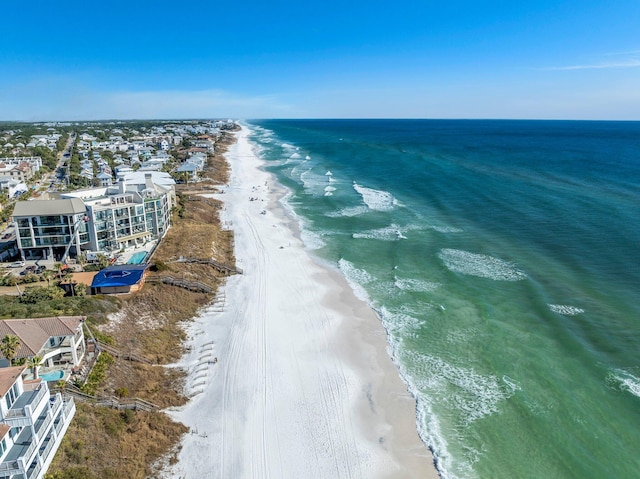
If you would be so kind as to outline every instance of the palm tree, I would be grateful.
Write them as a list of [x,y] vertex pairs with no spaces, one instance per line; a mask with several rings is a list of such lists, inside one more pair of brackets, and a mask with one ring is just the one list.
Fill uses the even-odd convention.
[[41,364],[43,359],[43,355],[36,355],[28,360],[27,365],[32,368],[33,375],[34,379],[38,379],[38,368]]
[[13,335],[6,335],[0,342],[0,350],[8,361],[10,366],[12,366],[13,361],[21,345],[21,343],[18,337]]
[[51,279],[55,276],[55,272],[51,270],[45,270],[41,275],[41,277],[47,281],[48,287],[50,287],[51,283],[50,285]]
[[59,280],[62,281],[62,276],[63,264],[58,262],[57,262],[54,264],[54,268],[57,272]]
[[79,282],[78,282],[74,284],[74,289],[76,297],[77,296],[86,296],[87,292],[87,285],[83,283]]

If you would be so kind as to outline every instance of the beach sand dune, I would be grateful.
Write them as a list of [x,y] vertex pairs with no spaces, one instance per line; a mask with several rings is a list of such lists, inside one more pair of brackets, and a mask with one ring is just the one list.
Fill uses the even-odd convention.
[[295,233],[296,226],[277,201],[283,194],[269,174],[264,172],[247,139],[248,129],[243,128],[227,155],[232,168],[231,182],[220,197],[225,203],[222,220],[233,224],[237,262],[245,274],[230,277],[217,300],[189,326],[190,350],[179,365],[188,370],[187,392],[193,399],[184,407],[169,413],[192,429],[184,438],[178,460],[162,477],[179,478],[316,478],[437,477],[430,452],[419,439],[415,425],[415,405],[386,351],[385,333],[373,311],[355,296],[339,273],[314,262]]

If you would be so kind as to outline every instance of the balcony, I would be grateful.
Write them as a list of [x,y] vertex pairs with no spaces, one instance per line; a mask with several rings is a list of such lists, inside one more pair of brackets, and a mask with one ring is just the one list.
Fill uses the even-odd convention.
[[30,428],[26,427],[14,440],[14,444],[3,461],[0,465],[0,477],[7,477],[24,471],[22,464],[30,464],[33,460],[37,445],[37,441],[35,441]]
[[27,414],[26,407],[29,406],[31,410],[35,410],[46,395],[47,397],[49,392],[46,384],[40,384],[37,390],[26,391],[18,397],[5,416],[4,421],[11,426],[24,426],[30,424],[32,424],[33,418]]

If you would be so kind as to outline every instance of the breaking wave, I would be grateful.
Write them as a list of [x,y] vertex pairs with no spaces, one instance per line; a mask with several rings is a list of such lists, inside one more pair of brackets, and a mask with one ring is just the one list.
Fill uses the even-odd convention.
[[623,369],[617,369],[610,373],[608,378],[608,382],[613,384],[617,386],[620,390],[627,391],[635,396],[640,397],[640,378],[636,376],[627,370]]
[[361,196],[364,202],[371,210],[382,211],[389,211],[394,209],[397,204],[397,201],[391,193],[385,191],[377,190],[359,185],[354,181],[353,187]]
[[411,358],[412,363],[419,372],[419,377],[416,381],[416,386],[427,394],[431,391],[446,394],[437,394],[441,397],[458,411],[460,425],[466,426],[484,417],[499,412],[499,404],[512,396],[520,388],[512,379],[505,377],[501,379],[494,375],[482,375],[469,368],[453,365],[438,357],[413,351],[407,351],[407,355]]
[[396,277],[394,284],[397,288],[403,291],[414,292],[433,292],[441,286],[439,283],[431,282],[423,280],[411,279],[404,279]]
[[364,301],[369,302],[369,297],[362,285],[372,282],[373,278],[366,270],[356,268],[352,263],[342,258],[338,262],[339,268],[345,277],[358,298]]
[[548,304],[549,309],[553,312],[563,315],[568,316],[572,316],[580,314],[586,312],[582,309],[574,306],[566,305],[552,304]]
[[383,228],[369,230],[353,234],[352,237],[358,239],[372,239],[386,241],[394,241],[407,238],[404,236],[403,231],[399,226],[393,224]]
[[454,272],[501,281],[520,281],[527,277],[525,273],[517,268],[514,264],[486,255],[472,253],[460,250],[444,248],[437,254],[448,269]]

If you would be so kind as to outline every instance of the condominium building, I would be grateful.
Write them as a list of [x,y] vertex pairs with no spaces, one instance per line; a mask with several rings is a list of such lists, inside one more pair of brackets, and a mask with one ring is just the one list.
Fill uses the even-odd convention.
[[16,231],[16,241],[22,258],[26,259],[35,258],[53,258],[60,259],[68,246],[71,253],[77,257],[81,248],[90,248],[90,240],[88,232],[86,207],[81,199],[72,198],[72,199],[20,201],[15,204],[13,219],[17,226]]
[[117,185],[76,191],[62,194],[60,200],[18,202],[14,211],[14,220],[18,225],[18,246],[24,258],[48,258],[63,259],[66,250],[71,257],[76,257],[83,251],[102,252],[106,254],[164,237],[170,226],[170,212],[175,200],[174,184],[168,184],[164,176],[154,183],[154,173],[146,173],[143,181],[127,182],[124,178],[120,178]]

